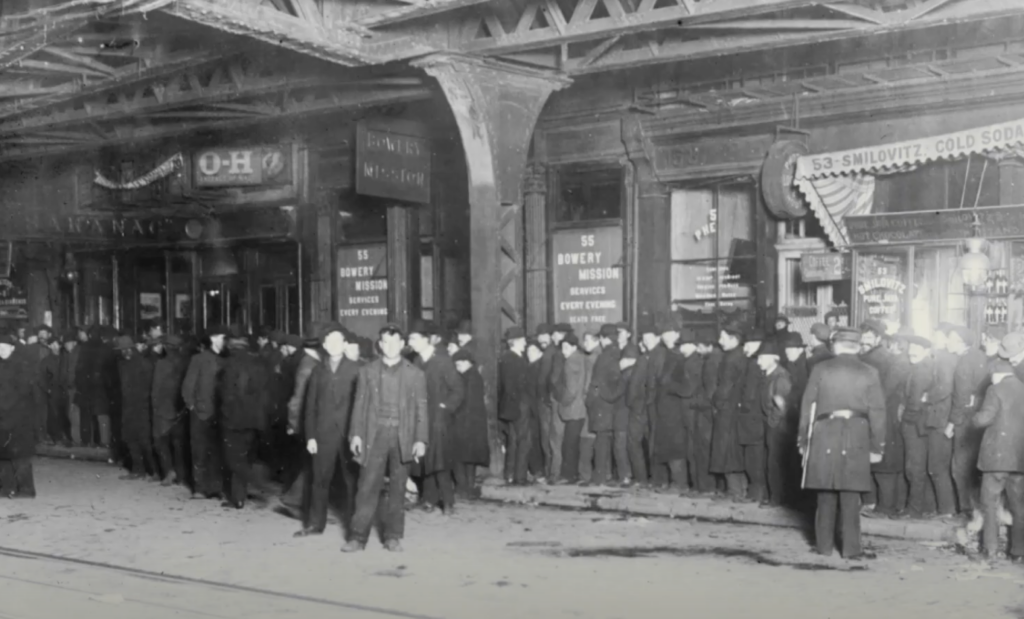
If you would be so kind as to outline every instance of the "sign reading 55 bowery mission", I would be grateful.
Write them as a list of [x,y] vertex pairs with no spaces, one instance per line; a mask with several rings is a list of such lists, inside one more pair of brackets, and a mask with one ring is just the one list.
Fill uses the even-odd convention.
[[364,335],[375,335],[388,321],[388,305],[387,252],[385,243],[372,245],[339,247],[337,256],[338,272],[338,295],[337,302],[339,319],[357,333]]
[[569,323],[580,333],[598,327],[602,324],[623,321],[624,286],[622,262],[622,232],[620,226],[559,231],[553,235],[553,280],[556,323]]

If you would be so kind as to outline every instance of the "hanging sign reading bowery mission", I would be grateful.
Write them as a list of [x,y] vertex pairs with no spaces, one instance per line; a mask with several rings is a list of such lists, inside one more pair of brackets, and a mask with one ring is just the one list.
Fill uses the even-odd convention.
[[423,204],[430,204],[431,148],[427,138],[415,134],[418,130],[404,124],[396,124],[390,127],[380,127],[360,122],[356,130],[356,190],[359,194]]

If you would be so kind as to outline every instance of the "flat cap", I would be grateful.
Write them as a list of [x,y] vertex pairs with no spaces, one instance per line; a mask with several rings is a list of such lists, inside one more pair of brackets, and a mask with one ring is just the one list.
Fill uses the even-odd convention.
[[618,329],[615,325],[606,323],[601,326],[598,335],[602,337],[614,339],[618,337]]
[[861,332],[862,331],[848,327],[839,327],[832,336],[833,342],[860,343]]
[[562,341],[562,344],[569,344],[575,347],[579,347],[579,339],[577,335],[573,332],[569,332]]
[[1024,334],[1017,332],[1013,332],[1005,336],[1001,341],[998,353],[1001,358],[1008,359],[1015,357],[1024,351]]
[[286,334],[284,338],[282,345],[286,345],[295,348],[303,348],[304,341],[301,336],[290,334]]
[[348,333],[344,327],[344,326],[337,322],[332,321],[323,325],[321,332],[321,339],[326,340],[327,337],[333,333],[339,333],[348,340]]
[[130,349],[134,347],[133,339],[129,336],[118,336],[114,341],[114,346],[115,350],[125,350]]
[[831,329],[826,325],[822,323],[816,323],[811,326],[810,333],[823,342],[828,342],[831,336]]
[[536,336],[545,335],[550,335],[552,332],[552,327],[546,323],[542,323],[537,325],[535,330]]
[[886,330],[885,326],[881,321],[874,319],[868,319],[861,324],[860,327],[861,332],[871,332],[880,337],[884,337],[886,334]]
[[224,336],[228,334],[228,330],[222,326],[216,325],[217,326],[208,327],[206,330],[206,337]]
[[730,335],[741,338],[745,335],[747,330],[743,324],[735,321],[731,321],[722,325],[721,330]]
[[452,356],[452,360],[456,362],[461,361],[467,361],[475,364],[475,359],[472,351],[466,348],[461,348]]
[[681,318],[678,314],[671,312],[659,317],[657,326],[656,326],[658,333],[677,332],[681,327]]
[[1015,374],[1014,368],[1008,360],[1004,359],[997,359],[992,365],[990,369],[990,375],[999,374]]

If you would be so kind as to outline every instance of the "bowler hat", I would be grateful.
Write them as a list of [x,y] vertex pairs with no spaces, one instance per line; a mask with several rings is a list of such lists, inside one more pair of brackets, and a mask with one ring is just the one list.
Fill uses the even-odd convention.
[[527,337],[523,328],[518,326],[512,326],[505,331],[504,338],[507,341],[524,338]]
[[304,343],[303,339],[299,335],[287,334],[284,338],[282,345],[286,345],[295,348],[302,348]]
[[839,327],[832,336],[833,342],[860,343],[861,332],[859,330],[848,327]]
[[785,348],[804,348],[805,345],[803,337],[799,332],[788,332],[782,339],[781,345]]
[[769,341],[762,342],[757,352],[757,356],[772,356],[781,357],[782,355],[777,342],[773,340],[767,340]]
[[712,328],[706,328],[697,329],[695,341],[697,344],[714,345],[717,339],[717,335]]
[[662,334],[670,332],[678,332],[681,327],[681,317],[677,314],[673,312],[670,312],[659,317],[657,326],[658,332]]
[[741,323],[735,321],[731,321],[722,325],[721,330],[730,335],[742,339],[747,330]]
[[566,335],[562,341],[562,344],[569,344],[573,346],[578,348],[580,344],[578,336],[573,332],[571,332]]
[[215,325],[206,329],[206,336],[211,338],[217,336],[225,336],[228,332],[226,328],[220,325]]
[[551,326],[545,323],[542,323],[537,325],[535,330],[536,336],[549,335],[553,332]]
[[438,330],[436,326],[433,322],[420,319],[414,322],[409,330],[410,335],[414,333],[420,334],[421,336],[428,337],[438,334]]
[[639,322],[638,327],[638,331],[641,335],[650,333],[651,334],[657,334],[659,333],[653,320],[648,317],[643,317]]
[[473,355],[472,351],[466,348],[460,348],[452,357],[453,362],[462,361],[467,361],[473,363],[475,363],[474,355]]
[[123,336],[119,336],[115,339],[114,344],[115,350],[126,350],[134,348],[134,344],[133,339],[129,336],[125,335]]
[[615,325],[606,323],[601,326],[599,332],[599,337],[614,339],[618,337],[618,329]]
[[1004,359],[1010,359],[1024,352],[1024,334],[1018,332],[1014,332],[1005,336],[1000,343],[999,351],[999,356]]
[[775,322],[783,321],[787,326],[791,323],[788,317],[780,314],[775,318]]
[[684,327],[679,330],[679,335],[678,342],[681,344],[695,344],[697,341],[697,336],[695,330],[688,327]]
[[303,337],[303,347],[314,348],[319,346],[321,339],[322,323],[316,322],[310,322],[305,325]]

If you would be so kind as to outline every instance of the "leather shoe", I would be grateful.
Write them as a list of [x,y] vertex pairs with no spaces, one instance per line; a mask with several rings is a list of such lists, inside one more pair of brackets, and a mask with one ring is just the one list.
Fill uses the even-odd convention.
[[323,530],[307,527],[306,527],[293,534],[293,537],[299,538],[323,534]]
[[386,551],[393,552],[402,552],[403,550],[400,541],[396,539],[389,539],[384,543],[384,547]]
[[364,550],[364,544],[358,542],[354,540],[351,540],[344,545],[341,549],[341,552],[346,553],[350,553],[359,552]]

